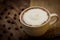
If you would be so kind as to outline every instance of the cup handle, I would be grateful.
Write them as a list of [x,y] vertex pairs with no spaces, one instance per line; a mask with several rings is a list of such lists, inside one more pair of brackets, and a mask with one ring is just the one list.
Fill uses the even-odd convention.
[[58,20],[59,19],[57,14],[55,13],[51,13],[53,14],[50,14],[51,19],[50,24],[51,25],[57,22]]

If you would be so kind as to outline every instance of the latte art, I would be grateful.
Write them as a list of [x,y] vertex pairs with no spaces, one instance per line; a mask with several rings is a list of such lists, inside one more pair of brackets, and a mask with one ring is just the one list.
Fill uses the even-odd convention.
[[44,23],[44,22],[48,20],[48,17],[47,12],[41,9],[31,9],[27,11],[23,14],[23,18],[22,18],[26,24],[33,25],[40,25]]

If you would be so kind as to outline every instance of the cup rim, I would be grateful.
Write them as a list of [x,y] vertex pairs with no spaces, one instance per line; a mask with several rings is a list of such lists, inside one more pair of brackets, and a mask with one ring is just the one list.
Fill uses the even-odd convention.
[[[29,7],[22,11],[19,17],[21,23],[26,26],[30,27],[34,27],[32,26],[36,27],[37,26],[38,27],[43,26],[49,22],[50,20],[50,13],[46,8],[38,6],[31,6],[33,7]],[[26,23],[24,23],[23,19],[22,21],[22,16],[24,13],[25,12],[30,9],[35,9],[33,8],[38,8],[42,9],[46,11],[48,15],[48,20],[47,18],[46,22],[41,25],[30,25]]]

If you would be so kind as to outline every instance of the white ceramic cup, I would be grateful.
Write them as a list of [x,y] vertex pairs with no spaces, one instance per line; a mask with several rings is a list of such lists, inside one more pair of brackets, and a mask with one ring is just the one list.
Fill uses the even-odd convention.
[[[55,13],[51,13],[46,9],[42,7],[34,6],[35,7],[30,7],[26,9],[23,11],[22,12],[19,17],[20,19],[21,24],[22,23],[24,30],[28,35],[33,36],[40,36],[44,34],[50,27],[50,25],[51,25],[57,22],[58,20],[58,15]],[[41,25],[31,25],[27,24],[24,22],[23,17],[24,13],[30,10],[31,9],[37,9],[35,8],[41,9],[45,11],[46,11],[46,12],[48,15],[48,20],[44,23]],[[38,13],[38,12],[37,11],[37,13]],[[52,21],[52,19],[53,19],[53,20]]]

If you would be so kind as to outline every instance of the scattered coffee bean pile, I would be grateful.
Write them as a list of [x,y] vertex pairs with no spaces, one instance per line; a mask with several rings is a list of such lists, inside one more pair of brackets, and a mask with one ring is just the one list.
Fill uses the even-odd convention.
[[25,40],[27,37],[26,33],[23,31],[23,27],[20,22],[19,17],[20,13],[25,9],[28,7],[29,7],[30,1],[28,0],[9,0],[11,1],[7,0],[4,0],[0,2],[1,3],[1,7],[0,11],[1,9],[0,14],[0,40]]

